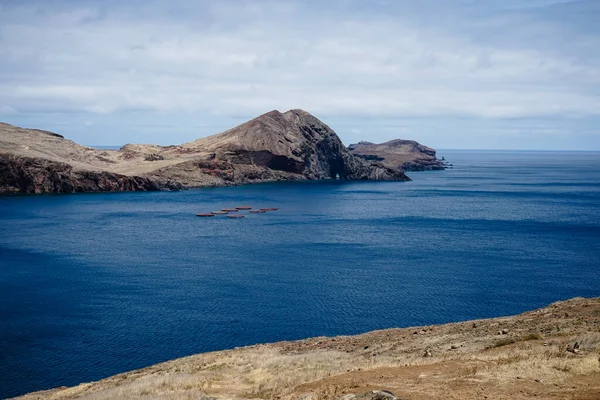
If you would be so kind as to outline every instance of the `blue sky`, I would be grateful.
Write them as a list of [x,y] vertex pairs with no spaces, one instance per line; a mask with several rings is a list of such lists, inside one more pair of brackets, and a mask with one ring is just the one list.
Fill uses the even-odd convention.
[[600,150],[600,0],[322,0],[173,0],[169,1],[63,0],[0,0],[0,121],[59,132],[80,143],[91,145],[121,145],[127,143],[177,144],[222,131],[270,110],[306,109],[329,124],[347,144],[361,140],[380,142],[397,138],[414,139],[436,148],[576,150]]

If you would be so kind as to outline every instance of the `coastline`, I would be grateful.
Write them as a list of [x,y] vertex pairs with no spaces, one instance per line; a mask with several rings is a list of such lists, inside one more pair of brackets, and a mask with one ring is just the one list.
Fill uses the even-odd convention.
[[512,316],[427,326],[380,330],[353,336],[319,337],[296,341],[257,345],[185,357],[117,375],[95,382],[31,393],[17,398],[22,400],[41,399],[104,398],[161,399],[197,398],[326,399],[350,398],[377,390],[390,390],[397,398],[418,399],[502,398],[521,399],[534,397],[572,399],[588,399],[600,397],[600,298],[577,298],[554,303],[544,308]]
[[[187,187],[212,187],[259,182],[309,180],[337,178],[345,180],[400,181],[410,180],[401,168],[365,160],[352,154],[330,127],[306,111],[295,109],[283,113],[273,110],[227,131],[178,145],[162,146],[147,144],[128,144],[117,150],[103,150],[79,145],[59,134],[35,129],[26,129],[0,122],[0,193],[57,193],[178,190]],[[421,155],[418,151],[407,158],[412,159]]]

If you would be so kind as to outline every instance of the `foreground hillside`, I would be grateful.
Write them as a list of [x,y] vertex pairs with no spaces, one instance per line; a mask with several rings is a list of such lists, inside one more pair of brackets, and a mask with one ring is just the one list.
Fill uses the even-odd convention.
[[545,308],[516,316],[414,328],[381,330],[356,336],[322,337],[299,341],[260,345],[187,357],[71,388],[62,388],[26,395],[20,399],[197,399],[205,397],[240,399],[394,399],[386,390],[403,399],[600,399],[600,298],[586,299],[579,298],[553,304]]
[[317,118],[302,110],[291,110],[284,113],[272,111],[225,132],[180,145],[168,146],[146,145],[126,145],[118,150],[101,150],[79,145],[55,133],[32,129],[25,129],[0,123],[0,193],[64,193],[102,191],[173,190],[189,187],[223,186],[263,182],[298,180],[344,179],[351,180],[410,180],[401,169],[388,167],[378,162],[355,156],[346,148],[333,130]]

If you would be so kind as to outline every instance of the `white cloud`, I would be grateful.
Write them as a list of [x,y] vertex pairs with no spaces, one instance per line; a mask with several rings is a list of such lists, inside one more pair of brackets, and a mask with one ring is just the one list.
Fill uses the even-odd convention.
[[348,116],[458,116],[482,118],[507,118],[549,116],[600,116],[600,61],[594,50],[600,50],[600,36],[527,12],[487,13],[477,9],[477,19],[472,13],[473,3],[457,1],[451,8],[441,1],[427,0],[417,7],[413,1],[382,2],[376,7],[356,0],[275,2],[267,0],[253,1],[196,2],[182,0],[171,2],[146,2],[129,6],[115,4],[108,9],[87,1],[85,8],[66,1],[62,6],[44,7],[43,3],[18,6],[4,6],[0,18],[2,28],[0,78],[0,104],[27,114],[62,111],[104,114],[133,111],[184,112],[206,115],[255,115],[271,109],[305,108],[319,115]]
[[0,105],[0,115],[12,115],[17,113],[17,110],[14,108],[10,106],[2,105]]

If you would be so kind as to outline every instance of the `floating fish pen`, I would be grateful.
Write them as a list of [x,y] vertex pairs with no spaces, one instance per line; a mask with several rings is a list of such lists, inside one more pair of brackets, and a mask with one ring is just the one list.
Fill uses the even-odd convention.
[[240,206],[233,208],[224,208],[220,210],[216,210],[208,213],[195,214],[199,217],[213,217],[216,215],[226,215],[227,218],[238,219],[243,218],[246,216],[238,212],[243,211],[248,211],[252,214],[261,214],[265,213],[269,211],[276,211],[279,209],[272,207],[268,208],[254,209],[250,206]]

